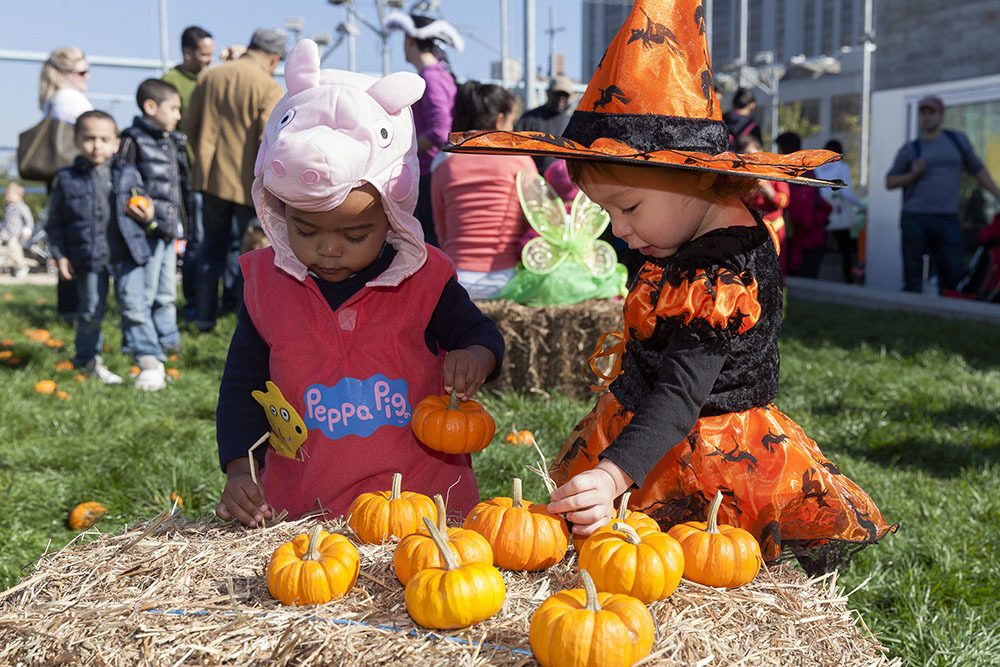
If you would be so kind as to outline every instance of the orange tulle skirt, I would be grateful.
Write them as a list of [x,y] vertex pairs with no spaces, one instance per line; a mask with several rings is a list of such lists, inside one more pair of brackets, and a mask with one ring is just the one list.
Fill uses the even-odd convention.
[[[899,526],[888,524],[870,497],[831,462],[795,422],[771,405],[740,412],[700,418],[685,440],[669,448],[638,490],[631,493],[630,508],[649,514],[665,529],[678,523],[694,520],[704,521],[710,501],[718,490],[725,494],[718,522],[742,527],[758,538],[765,561],[776,561],[783,551],[798,557],[807,570],[824,571],[841,566],[857,549],[876,542]],[[608,392],[572,432],[549,471],[557,485],[596,465],[599,455],[614,440],[633,416]]]

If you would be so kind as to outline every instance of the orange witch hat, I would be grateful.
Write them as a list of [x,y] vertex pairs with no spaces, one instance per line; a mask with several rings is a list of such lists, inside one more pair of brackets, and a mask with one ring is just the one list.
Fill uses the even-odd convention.
[[840,159],[838,153],[822,150],[806,150],[784,155],[763,152],[744,155],[728,152],[729,133],[715,94],[706,36],[706,18],[701,0],[636,0],[632,11],[612,41],[561,137],[541,132],[517,132],[498,130],[452,133],[444,150],[454,152],[544,155],[568,159],[587,159],[638,165],[672,167],[820,186],[843,186],[842,182],[817,179],[802,175],[820,165]]

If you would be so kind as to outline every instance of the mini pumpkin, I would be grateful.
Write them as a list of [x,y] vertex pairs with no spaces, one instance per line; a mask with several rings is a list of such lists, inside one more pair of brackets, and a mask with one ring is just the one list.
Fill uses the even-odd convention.
[[54,366],[55,370],[60,371],[67,371],[73,369],[73,363],[68,360],[62,360],[57,362]]
[[495,422],[488,412],[476,401],[459,401],[453,390],[450,395],[432,395],[421,400],[414,409],[411,421],[411,427],[417,439],[426,446],[437,451],[453,454],[468,453],[479,451],[489,445],[495,432]]
[[501,574],[492,564],[478,562],[459,564],[446,543],[446,539],[429,518],[425,517],[424,524],[444,563],[442,568],[431,567],[416,572],[405,585],[404,598],[407,611],[416,623],[428,628],[441,629],[463,628],[491,617],[503,607],[506,591]]
[[56,384],[53,380],[47,379],[38,382],[34,387],[35,391],[39,393],[46,394],[52,394],[56,389]]
[[[613,513],[612,520],[623,520],[641,534],[645,530],[660,531],[659,524],[651,517],[644,513],[637,511],[628,509],[628,503],[630,499],[631,491],[626,491],[621,496],[618,508]],[[573,545],[576,551],[580,553],[586,541],[591,536],[582,536],[572,532]]]
[[23,331],[31,341],[36,342],[43,343],[51,338],[51,334],[45,329],[27,329]]
[[55,393],[56,398],[63,400],[70,400],[70,394],[63,390],[57,390]]
[[548,514],[547,505],[537,505],[522,498],[522,480],[514,478],[512,488],[512,497],[498,497],[478,503],[471,511],[464,522],[464,527],[474,530],[484,536],[493,549],[494,565],[513,570],[535,571],[545,569],[560,561],[565,554],[568,545],[569,533],[565,519],[559,515]]
[[667,533],[679,542],[683,550],[685,560],[684,577],[697,583],[720,588],[736,588],[752,581],[761,567],[762,558],[758,542],[748,531],[734,526],[718,524],[717,518],[723,495],[717,491],[708,511],[708,522],[689,522],[673,526]]
[[[444,567],[444,561],[437,546],[429,532],[422,527],[418,532],[405,536],[394,550],[393,559],[394,572],[404,586],[416,572],[432,567]],[[492,549],[484,537],[473,530],[457,527],[448,527],[443,497],[436,493],[434,500],[437,513],[436,527],[443,537],[447,546],[459,564],[478,562],[492,565],[493,561]]]
[[131,196],[127,201],[127,206],[136,206],[142,209],[147,209],[153,204],[148,197],[138,194],[136,188],[131,188]]
[[511,432],[505,436],[505,442],[517,446],[522,446],[526,447],[531,446],[534,439],[532,432],[528,430],[524,430],[518,431],[512,428]]
[[270,594],[284,605],[300,605],[322,604],[343,596],[353,588],[359,574],[360,560],[356,547],[343,535],[326,533],[318,524],[307,534],[298,535],[294,539],[279,546],[272,554],[266,570],[266,580]]
[[593,573],[595,587],[601,591],[631,595],[647,604],[669,597],[676,589],[684,571],[684,554],[679,543],[673,538],[658,530],[646,530],[641,534],[625,522],[616,521],[611,524],[610,529],[597,531],[587,541],[579,555],[579,568]]
[[348,523],[363,543],[380,543],[392,536],[402,538],[419,530],[423,517],[430,517],[433,521],[437,521],[437,511],[431,498],[419,493],[401,491],[402,473],[394,473],[391,491],[363,493],[354,499],[348,509]]
[[616,593],[598,592],[587,570],[580,570],[580,576],[584,589],[563,590],[549,597],[536,609],[530,621],[529,640],[535,657],[543,667],[626,667],[646,657],[652,648],[654,637],[654,625],[651,613],[641,601],[631,596]]
[[107,508],[98,502],[88,501],[77,505],[70,513],[68,520],[69,527],[73,530],[78,530],[89,528],[102,518],[107,511]]

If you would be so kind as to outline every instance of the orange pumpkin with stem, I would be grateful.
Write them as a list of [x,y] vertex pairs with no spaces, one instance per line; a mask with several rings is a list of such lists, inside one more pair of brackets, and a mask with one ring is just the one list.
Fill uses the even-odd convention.
[[272,554],[266,570],[266,580],[270,594],[285,605],[300,605],[322,604],[343,596],[353,588],[358,576],[360,559],[356,548],[345,536],[338,534],[329,534],[318,525],[307,534],[298,535],[294,539],[279,546]]
[[56,383],[53,380],[48,379],[37,382],[34,387],[35,391],[39,393],[46,394],[51,394],[55,391],[57,387]]
[[[653,518],[642,512],[631,510],[627,508],[631,493],[630,491],[626,491],[621,496],[618,508],[613,512],[612,521],[619,520],[623,520],[641,534],[645,530],[660,531],[659,525]],[[591,536],[580,536],[573,532],[572,537],[574,547],[577,552],[581,552],[585,542]],[[604,529],[611,529],[607,526],[604,526],[597,531]]]
[[537,505],[522,498],[522,480],[514,478],[512,488],[512,497],[498,497],[478,503],[471,511],[464,522],[464,527],[482,534],[492,547],[495,565],[513,570],[535,571],[545,569],[560,561],[565,554],[568,545],[569,533],[565,518],[547,513],[547,505]]
[[673,538],[658,530],[646,530],[641,533],[623,521],[614,521],[608,530],[596,532],[587,541],[579,555],[579,568],[593,573],[595,587],[601,591],[631,595],[647,604],[667,598],[676,590],[684,570],[684,554],[679,543]]
[[437,521],[437,511],[433,502],[428,496],[414,492],[402,492],[401,487],[402,473],[394,473],[391,490],[361,494],[354,499],[348,509],[348,523],[363,543],[380,543],[392,536],[402,538],[418,530],[422,524],[423,517],[430,517],[433,521]]
[[460,564],[446,544],[446,539],[430,519],[425,517],[424,524],[444,563],[442,568],[427,568],[415,573],[405,586],[404,597],[407,610],[415,622],[426,627],[438,629],[463,628],[491,617],[502,608],[506,593],[506,589],[500,572],[491,564],[479,562]]
[[580,570],[580,577],[584,589],[563,590],[549,597],[535,610],[530,622],[529,639],[534,656],[543,667],[626,667],[646,657],[652,648],[654,637],[654,625],[651,613],[639,599],[623,594],[598,592],[590,575],[586,570]]
[[[429,532],[422,527],[418,532],[405,536],[394,551],[393,560],[394,572],[402,584],[406,585],[412,576],[421,570],[433,567],[438,568],[444,567],[444,561],[438,548]],[[492,565],[493,561],[492,549],[484,537],[475,531],[458,527],[448,527],[443,497],[436,493],[434,501],[437,512],[436,527],[443,537],[446,545],[455,557],[459,564],[478,562]]]
[[681,544],[685,559],[684,577],[697,583],[720,588],[736,588],[752,581],[761,567],[762,557],[758,542],[748,531],[734,526],[718,524],[717,515],[724,495],[718,490],[708,510],[708,522],[689,522],[673,526],[667,533]]
[[77,505],[71,512],[68,519],[68,525],[73,530],[78,530],[89,528],[102,518],[107,511],[107,508],[98,502],[88,501]]
[[135,206],[142,209],[147,209],[153,204],[148,197],[138,194],[136,188],[131,188],[131,196],[127,202],[127,206]]
[[433,450],[453,454],[469,453],[479,451],[489,445],[495,432],[495,422],[488,412],[476,401],[459,401],[454,390],[449,395],[432,395],[421,400],[414,409],[411,424],[412,431],[419,441]]

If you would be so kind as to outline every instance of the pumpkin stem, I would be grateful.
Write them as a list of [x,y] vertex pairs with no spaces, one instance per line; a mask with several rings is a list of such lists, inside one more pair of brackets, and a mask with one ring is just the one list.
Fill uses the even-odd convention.
[[454,387],[451,392],[449,405],[447,409],[452,410],[456,409],[458,405],[458,398]]
[[706,533],[715,534],[719,534],[717,519],[718,512],[723,498],[721,491],[717,491],[708,511],[707,524],[705,531]]
[[616,521],[612,523],[612,530],[624,533],[628,542],[633,545],[637,545],[642,541],[636,530],[631,526],[623,521]]
[[584,588],[586,597],[586,609],[591,612],[596,612],[601,611],[602,607],[600,606],[597,589],[589,573],[586,570],[580,569],[580,578]]
[[444,562],[444,569],[449,570],[453,570],[460,567],[453,553],[447,544],[447,541],[444,535],[434,524],[429,517],[423,517],[423,521],[428,531]]
[[630,498],[631,492],[626,490],[621,497],[617,518],[622,521],[625,521],[630,511],[628,508],[628,503]]
[[435,494],[433,498],[437,514],[437,528],[442,534],[447,535],[447,524],[446,509],[443,498],[441,494]]
[[523,506],[522,481],[520,478],[514,478],[512,485],[512,507],[519,508]]
[[322,530],[322,525],[315,525],[310,532],[306,553],[302,556],[302,560],[307,561],[318,561],[321,557],[318,547],[320,540],[320,534]]
[[401,473],[398,472],[393,475],[392,481],[391,494],[389,499],[390,501],[395,500],[400,498],[401,492],[401,481],[402,477]]

